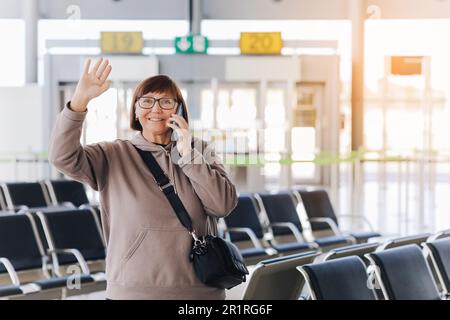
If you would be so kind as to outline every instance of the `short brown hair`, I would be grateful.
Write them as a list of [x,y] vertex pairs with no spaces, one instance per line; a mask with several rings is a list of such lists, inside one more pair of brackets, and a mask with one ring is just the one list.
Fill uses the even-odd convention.
[[148,78],[140,82],[136,88],[134,92],[130,110],[130,126],[132,130],[142,131],[143,129],[138,119],[135,118],[135,114],[136,104],[137,100],[142,96],[150,92],[161,93],[169,93],[174,96],[178,103],[182,105],[183,111],[182,115],[185,120],[189,123],[188,118],[188,113],[187,106],[182,95],[180,90],[178,86],[169,76],[165,75],[157,75]]

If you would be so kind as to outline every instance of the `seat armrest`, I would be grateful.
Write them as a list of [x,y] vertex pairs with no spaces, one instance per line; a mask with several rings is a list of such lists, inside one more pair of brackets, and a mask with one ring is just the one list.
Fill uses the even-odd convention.
[[76,259],[80,266],[82,270],[83,274],[90,274],[90,270],[89,269],[86,261],[79,250],[74,248],[69,248],[71,249],[49,249],[47,252],[53,256],[53,264],[55,268],[54,272],[60,276],[58,269],[59,265],[55,256],[55,255],[60,254],[64,254],[73,255]]
[[251,228],[247,228],[243,227],[244,228],[228,228],[224,229],[224,232],[229,234],[233,232],[238,233],[243,233],[247,235],[249,237],[253,244],[255,248],[263,248],[263,245],[262,247],[261,243],[254,232]]
[[358,219],[363,221],[368,227],[371,232],[375,231],[374,230],[372,225],[368,219],[366,217],[358,215],[345,214],[343,215],[338,215],[337,217],[338,219],[343,218]]
[[290,222],[276,222],[274,223],[270,223],[269,226],[272,227],[282,227],[290,229],[291,232],[294,236],[298,242],[305,242],[305,241],[301,233],[298,229],[296,225]]
[[4,257],[0,257],[0,264],[2,264],[5,268],[11,280],[12,284],[20,286],[20,282],[17,274],[10,260]]
[[332,230],[335,235],[341,235],[339,228],[333,219],[326,217],[322,217],[318,218],[311,218],[306,221],[313,222],[320,222],[328,224],[329,228]]

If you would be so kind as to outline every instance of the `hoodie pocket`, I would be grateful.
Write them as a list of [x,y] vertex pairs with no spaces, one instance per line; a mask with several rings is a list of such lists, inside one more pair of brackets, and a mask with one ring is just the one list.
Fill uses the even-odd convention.
[[128,250],[124,258],[124,260],[125,262],[129,260],[142,243],[144,240],[147,234],[148,230],[144,229],[145,230],[141,230],[140,232]]
[[138,235],[135,240],[127,251],[122,263],[121,270],[121,280],[123,284],[127,286],[146,287],[181,287],[204,286],[197,278],[194,272],[192,264],[189,260],[189,255],[191,247],[191,238],[189,234],[186,230],[164,230],[160,229],[144,228]]

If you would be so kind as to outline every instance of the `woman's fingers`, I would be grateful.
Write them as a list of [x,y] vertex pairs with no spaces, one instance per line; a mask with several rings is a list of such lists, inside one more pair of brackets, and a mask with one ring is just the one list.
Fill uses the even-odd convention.
[[169,122],[168,124],[167,122],[167,126],[178,132],[182,132],[182,130],[186,130],[181,128],[175,124]]
[[88,74],[91,61],[91,59],[87,59],[84,64],[83,73],[84,74]]
[[97,61],[90,72],[91,74],[96,75],[101,63],[103,60],[103,58],[101,58],[98,60]]
[[102,75],[109,63],[108,59],[104,60],[103,62],[96,73],[97,78],[101,78]]
[[172,114],[170,118],[170,120],[174,121],[180,128],[186,129],[188,128],[188,124],[187,123],[183,117],[176,114]]
[[108,65],[104,71],[102,73],[100,77],[100,79],[102,82],[106,81],[112,69],[112,66],[110,65]]

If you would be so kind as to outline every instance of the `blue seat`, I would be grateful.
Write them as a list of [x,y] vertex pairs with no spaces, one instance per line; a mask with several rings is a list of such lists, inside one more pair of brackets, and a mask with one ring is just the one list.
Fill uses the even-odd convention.
[[[251,196],[247,195],[239,195],[237,205],[231,213],[227,216],[224,219],[227,229],[232,230],[238,228],[250,228],[257,238],[261,240],[264,236],[264,232],[258,217],[258,213],[255,205],[254,200]],[[230,241],[236,242],[250,239],[248,234],[244,232],[232,231],[230,234]]]
[[262,201],[262,205],[266,213],[271,225],[273,232],[274,236],[285,235],[292,235],[292,231],[289,227],[281,226],[282,223],[288,223],[295,227],[301,233],[303,229],[291,194],[284,192],[274,194],[268,193],[259,193],[257,194]]
[[[261,200],[265,213],[266,213],[275,237],[289,235],[294,235],[298,242],[305,242],[302,234],[303,228],[294,202],[293,195],[287,192],[281,192],[276,194],[268,193],[258,193],[257,195]],[[342,236],[333,236],[335,237],[320,238],[313,240],[319,247],[325,247],[343,245],[350,243],[351,241],[348,237]]]
[[[106,256],[105,248],[100,229],[91,210],[87,209],[74,209],[76,210],[52,211],[43,211],[37,213],[44,228],[46,237],[50,250],[55,250],[59,251],[67,249],[74,249],[81,253],[83,260],[81,263],[93,261],[104,260]],[[56,257],[58,265],[65,265],[80,262],[75,255],[57,254]]]
[[325,237],[316,239],[315,242],[321,247],[330,246],[335,245],[348,243],[348,238],[343,236],[332,236],[328,237]]
[[372,238],[380,237],[383,236],[379,233],[374,231],[362,231],[358,232],[351,232],[350,235],[354,237],[357,241],[358,242],[364,242]]
[[[232,241],[237,242],[245,240],[251,240],[253,236],[254,247],[260,248],[259,252],[262,253],[261,248],[265,246],[266,241],[264,239],[264,231],[258,216],[258,213],[255,200],[252,196],[244,194],[239,196],[238,203],[233,212],[224,219],[228,230],[230,231],[230,237]],[[312,245],[302,241],[301,242],[279,243],[271,241],[269,243],[271,248],[275,249],[278,253],[287,253],[289,252],[310,250],[313,248]],[[249,230],[244,231],[244,227]],[[267,256],[267,251],[265,249],[266,254]]]
[[22,295],[23,293],[19,286],[15,285],[6,285],[4,286],[0,286],[0,297],[5,297],[17,295]]
[[[237,204],[233,211],[229,215],[224,218],[226,228],[225,232],[229,236],[230,240],[236,244],[240,250],[242,256],[246,259],[247,263],[254,263],[262,259],[266,259],[270,256],[270,252],[267,251],[264,245],[264,232],[259,221],[258,215],[254,201],[250,195],[239,195]],[[244,243],[249,246],[248,241],[250,241],[252,247],[244,247]]]
[[72,180],[46,180],[45,183],[52,199],[53,204],[68,202],[72,203],[76,207],[86,204],[90,204],[83,184],[79,182]]
[[[9,215],[0,216],[0,257],[5,259],[10,263],[13,270],[7,270],[4,264],[0,264],[0,275],[4,276],[8,273],[11,276],[17,277],[20,283],[9,287],[1,286],[1,291],[4,297],[19,294],[20,286],[23,285],[21,279],[23,278],[25,285],[33,285],[41,290],[31,292],[33,293],[42,294],[47,297],[62,298],[62,289],[66,286],[67,278],[51,277],[51,271],[49,268],[49,257],[45,254],[44,249],[39,237],[34,220],[30,214],[11,214]],[[93,278],[90,282],[94,283]],[[87,283],[87,279],[83,282]]]
[[425,246],[430,250],[433,264],[439,280],[443,290],[443,295],[449,296],[450,290],[450,238],[443,238],[434,241],[425,243]]
[[268,255],[265,249],[263,248],[243,248],[245,249],[240,249],[240,253],[242,254],[243,258],[255,257],[260,256],[266,256]]
[[418,245],[412,244],[373,253],[367,255],[368,258],[375,267],[376,274],[385,298],[389,300],[440,300],[440,296],[429,267]]
[[[341,234],[339,227],[339,223],[335,213],[330,199],[327,192],[324,190],[306,190],[303,189],[299,190],[293,190],[300,195],[303,205],[310,222],[313,231],[322,231],[329,230],[337,235]],[[372,230],[372,227],[368,221],[368,220],[361,216],[355,215],[343,215],[339,217],[346,217],[355,219],[359,219],[365,222],[370,231],[361,231],[355,232],[351,231],[349,234],[358,242],[367,242],[368,239],[377,237],[381,237],[381,234]]]
[[51,205],[50,201],[43,188],[41,184],[37,182],[26,182],[22,183],[19,182],[15,183],[5,183],[4,185],[6,198],[10,204],[8,209],[12,209],[16,207],[25,206],[29,208],[42,208]]
[[375,296],[373,291],[367,286],[368,278],[365,265],[359,257],[354,256],[350,256],[320,263],[304,265],[298,268],[305,278],[310,288],[313,299],[322,300],[375,300]]
[[[0,256],[8,259],[12,264],[16,272],[19,271],[42,268],[43,258],[45,255],[40,244],[36,238],[32,224],[28,216],[24,214],[11,214],[0,217]],[[6,272],[6,269],[0,264],[0,273]]]

